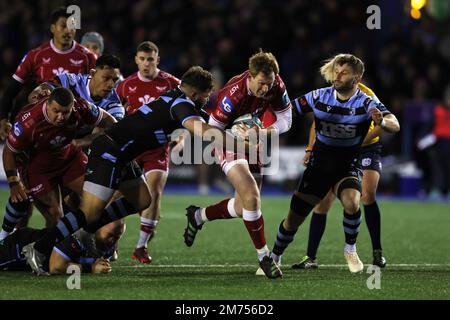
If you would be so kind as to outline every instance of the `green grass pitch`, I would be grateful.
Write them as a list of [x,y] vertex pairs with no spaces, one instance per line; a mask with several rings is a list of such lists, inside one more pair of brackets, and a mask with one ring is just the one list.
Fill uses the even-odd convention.
[[[207,299],[237,299],[241,300],[258,299],[450,299],[450,245],[448,229],[450,224],[450,212],[448,204],[379,201],[382,212],[382,239],[388,266],[382,272],[380,289],[367,289],[368,273],[353,275],[347,269],[343,255],[342,212],[337,202],[329,214],[326,231],[318,255],[321,266],[318,270],[299,271],[290,269],[290,265],[298,260],[305,252],[309,220],[300,228],[295,240],[283,257],[284,279],[269,280],[264,277],[254,275],[257,265],[255,250],[241,220],[216,221],[208,223],[198,234],[195,244],[190,248],[185,247],[182,236],[185,225],[185,207],[190,204],[207,205],[223,197],[180,196],[168,195],[163,198],[161,221],[155,237],[150,244],[151,254],[154,260],[151,265],[143,266],[134,261],[130,257],[138,236],[138,215],[127,217],[127,230],[120,244],[119,260],[112,265],[114,271],[107,275],[81,274],[81,290],[68,290],[66,284],[68,276],[36,277],[30,273],[0,272],[0,299],[184,299],[188,300]],[[289,197],[264,197],[262,201],[268,245],[272,247],[278,224],[285,215],[289,205]],[[366,225],[363,221],[358,242],[358,252],[366,267],[372,262],[370,241]],[[32,226],[43,226],[40,214],[34,213]],[[1,190],[0,206],[4,207],[8,195],[6,190]]]

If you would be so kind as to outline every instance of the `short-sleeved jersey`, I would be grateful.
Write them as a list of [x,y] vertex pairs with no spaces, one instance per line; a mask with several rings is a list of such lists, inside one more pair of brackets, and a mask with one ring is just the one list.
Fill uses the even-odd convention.
[[145,151],[156,149],[164,145],[169,142],[169,136],[175,129],[182,128],[186,120],[193,118],[198,118],[203,121],[196,108],[194,102],[190,99],[177,86],[177,88],[160,96],[157,100],[142,106],[135,112],[114,125],[105,132],[111,139],[115,141],[120,153],[115,155],[122,161],[127,162],[132,160]]
[[[373,98],[376,102],[380,102],[378,98],[372,90],[368,87],[361,83],[359,83],[358,86],[358,88],[369,96]],[[366,146],[374,144],[380,140],[380,137],[378,136],[374,138],[366,144],[363,145]],[[369,128],[369,132],[375,128],[375,125],[373,121],[372,121]]]
[[102,111],[96,106],[88,102],[81,98],[75,100],[74,106],[67,123],[62,126],[56,126],[51,123],[48,117],[46,108],[48,97],[36,103],[28,106],[19,113],[6,141],[8,148],[15,153],[26,153],[28,158],[33,159],[39,158],[43,163],[67,159],[67,158],[73,150],[71,143],[77,132],[84,124],[96,125],[101,121],[102,115]]
[[246,71],[230,80],[218,93],[217,104],[210,114],[210,124],[219,124],[222,129],[230,126],[235,119],[242,115],[250,113],[257,116],[261,119],[266,110],[270,109],[276,112],[281,112],[291,107],[290,100],[284,83],[279,75],[276,76],[273,86],[264,97],[260,98],[253,95],[248,87],[250,72]]
[[157,99],[162,94],[173,89],[180,84],[180,80],[169,73],[159,70],[157,75],[152,81],[141,76],[139,72],[136,73],[128,77],[118,85],[117,92],[122,101],[128,102],[127,110],[126,111],[128,115],[134,112],[141,106],[149,103]]
[[316,139],[326,145],[336,147],[359,147],[367,134],[371,121],[370,109],[377,108],[383,113],[388,112],[386,108],[378,99],[374,99],[358,89],[354,95],[346,101],[340,101],[337,97],[336,90],[332,87],[328,87],[312,91],[294,100],[294,104],[297,110],[301,114],[309,112],[314,112],[316,131]]
[[65,73],[57,76],[51,81],[47,83],[51,85],[55,84],[71,90],[76,97],[80,97],[92,103],[106,111],[114,117],[117,121],[122,120],[125,114],[125,110],[117,93],[114,87],[109,94],[101,100],[95,101],[91,98],[89,87],[89,83],[91,79],[90,75],[86,74],[81,74]]
[[59,51],[54,45],[52,40],[28,52],[22,60],[13,76],[14,79],[21,83],[35,82],[39,84],[49,80],[57,75],[68,72],[77,73],[89,73],[89,70],[95,67],[96,57],[90,50],[73,41],[72,47],[66,51]]

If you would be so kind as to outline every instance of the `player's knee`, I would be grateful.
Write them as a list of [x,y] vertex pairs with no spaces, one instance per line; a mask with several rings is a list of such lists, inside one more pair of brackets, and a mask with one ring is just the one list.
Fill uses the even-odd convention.
[[260,208],[260,194],[258,189],[256,188],[251,188],[253,189],[246,190],[244,194],[241,197],[243,203],[243,207],[246,208],[253,209],[257,210],[256,209]]
[[359,197],[344,197],[341,199],[343,207],[345,211],[346,212],[350,214],[356,213],[359,209],[359,205],[360,205],[359,201]]

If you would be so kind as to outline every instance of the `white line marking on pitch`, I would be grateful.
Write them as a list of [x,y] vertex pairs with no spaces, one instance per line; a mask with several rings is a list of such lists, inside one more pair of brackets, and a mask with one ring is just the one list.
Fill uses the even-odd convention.
[[[227,265],[219,264],[211,264],[207,265],[191,264],[167,265],[159,265],[155,264],[149,265],[144,265],[140,264],[140,265],[113,266],[113,268],[250,268],[259,267],[255,264],[225,264]],[[421,268],[446,267],[450,267],[450,264],[388,264],[386,268],[395,267],[407,267]],[[325,264],[323,265],[319,265],[319,268],[347,268],[347,264]],[[290,266],[290,264],[284,266]]]

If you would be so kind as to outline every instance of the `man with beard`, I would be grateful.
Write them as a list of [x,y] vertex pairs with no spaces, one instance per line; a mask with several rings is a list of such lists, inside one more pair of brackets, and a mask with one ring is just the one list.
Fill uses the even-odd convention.
[[50,80],[55,76],[66,72],[87,74],[95,66],[96,58],[95,54],[79,44],[74,40],[75,34],[75,29],[69,29],[67,20],[70,16],[66,7],[60,7],[51,14],[50,29],[53,36],[51,40],[30,51],[25,55],[13,76],[10,83],[6,89],[0,103],[0,138],[5,139],[11,127],[9,120],[10,113],[13,109],[15,98],[26,84],[33,83],[38,84]]
[[[43,261],[56,243],[61,241],[81,228],[88,226],[90,231],[97,230],[102,226],[131,214],[144,210],[151,204],[152,199],[141,170],[133,160],[143,152],[161,147],[169,141],[169,136],[173,131],[184,127],[191,133],[200,138],[213,139],[218,147],[222,148],[224,144],[228,147],[233,148],[235,143],[243,143],[238,139],[205,123],[199,113],[200,108],[205,105],[212,91],[212,74],[200,67],[196,66],[190,68],[182,77],[180,86],[162,95],[156,100],[139,108],[135,113],[126,117],[93,141],[86,171],[80,208],[68,213],[38,241],[24,247],[23,251],[28,263],[35,273],[39,275],[47,273],[43,269]],[[107,206],[116,190],[120,191],[123,196]]]
[[377,126],[388,132],[396,132],[400,129],[398,122],[394,115],[390,113],[382,103],[362,91],[358,87],[364,72],[364,63],[354,55],[348,54],[340,54],[328,61],[333,61],[333,86],[315,90],[294,100],[295,108],[299,114],[313,112],[315,120],[316,139],[304,174],[297,190],[292,197],[288,215],[281,223],[278,230],[271,257],[280,264],[282,253],[293,240],[298,228],[304,221],[311,211],[327,194],[331,190],[340,200],[344,210],[344,220],[345,242],[344,255],[351,273],[357,273],[363,271],[363,264],[357,255],[355,246],[361,220],[360,200],[361,196],[361,182],[360,173],[357,167],[357,161],[362,144],[372,121]]

